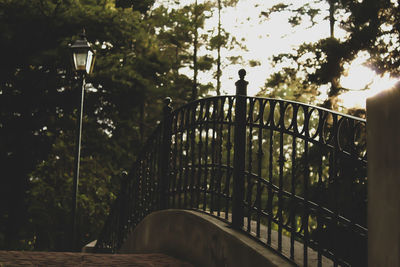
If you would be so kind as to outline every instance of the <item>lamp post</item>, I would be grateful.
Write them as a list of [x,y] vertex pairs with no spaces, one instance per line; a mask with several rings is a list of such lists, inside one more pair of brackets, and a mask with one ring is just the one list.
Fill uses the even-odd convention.
[[81,83],[80,104],[78,110],[78,115],[77,126],[75,155],[74,170],[73,190],[72,209],[72,222],[71,245],[71,249],[74,250],[76,245],[76,216],[77,200],[79,177],[80,160],[81,140],[82,128],[83,106],[84,102],[85,80],[85,76],[91,73],[93,69],[94,64],[95,52],[91,47],[86,38],[85,31],[84,29],[81,34],[79,39],[74,42],[70,47],[72,56],[73,67]]

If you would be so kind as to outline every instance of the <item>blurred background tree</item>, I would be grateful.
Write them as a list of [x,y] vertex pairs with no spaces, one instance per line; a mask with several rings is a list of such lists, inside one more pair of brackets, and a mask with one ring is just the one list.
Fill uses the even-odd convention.
[[[177,70],[184,67],[184,60],[190,64],[191,58],[180,57],[179,62],[168,54],[165,47],[168,41],[156,31],[172,12],[150,11],[155,1],[69,0],[50,0],[32,1],[0,0],[0,55],[2,59],[0,81],[0,159],[2,170],[0,181],[0,249],[23,249],[64,250],[68,249],[71,220],[72,175],[74,155],[74,141],[80,85],[71,71],[68,46],[84,26],[90,41],[98,52],[94,73],[87,81],[84,111],[81,175],[78,200],[79,241],[81,245],[96,238],[119,187],[119,176],[122,171],[129,169],[145,138],[162,116],[162,98],[172,96],[179,104],[189,100],[191,86],[182,87],[178,84],[192,84],[192,78],[182,74],[176,75]],[[180,40],[182,49],[189,47],[194,41],[190,38]],[[206,85],[203,93],[211,87]]]
[[[293,84],[300,83],[302,89],[309,93],[318,94],[317,88],[328,86],[327,98],[320,104],[327,108],[339,110],[338,99],[339,95],[353,89],[343,87],[340,80],[346,71],[345,65],[351,62],[362,52],[366,52],[370,56],[367,62],[368,66],[373,68],[377,74],[389,73],[393,76],[399,76],[400,53],[398,48],[400,29],[399,4],[395,1],[383,0],[367,1],[345,0],[313,0],[300,5],[280,3],[261,13],[266,19],[275,14],[289,12],[288,22],[295,28],[307,22],[313,26],[318,22],[314,19],[323,12],[327,3],[329,15],[324,18],[329,21],[329,37],[320,39],[316,42],[305,42],[292,52],[277,55],[272,58],[273,67],[282,67],[267,80],[263,96],[272,90],[280,90],[285,88],[275,86],[280,84],[286,86]],[[338,28],[345,31],[340,37],[335,36]],[[367,85],[363,90],[369,89]]]

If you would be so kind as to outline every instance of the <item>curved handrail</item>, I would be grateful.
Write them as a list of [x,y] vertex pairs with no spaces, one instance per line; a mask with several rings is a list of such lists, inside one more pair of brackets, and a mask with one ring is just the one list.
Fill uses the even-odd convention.
[[[366,166],[367,162],[365,130],[365,120],[303,103],[267,98],[236,96],[219,96],[197,100],[187,104],[167,114],[147,142],[127,178],[97,244],[97,248],[117,250],[129,233],[145,216],[153,211],[168,208],[176,208],[201,210],[232,223],[230,215],[235,216],[236,196],[233,178],[242,180],[242,195],[238,202],[243,214],[239,221],[246,217],[247,224],[240,228],[293,261],[295,257],[295,243],[303,243],[303,265],[307,265],[310,248],[317,252],[318,263],[327,258],[340,265],[362,265],[366,260]],[[236,150],[240,145],[244,147],[243,170],[238,170],[234,163]],[[242,105],[244,120],[240,121],[238,113],[239,105]],[[272,231],[278,232],[277,245],[272,242]],[[290,238],[289,246],[282,241],[284,234]],[[265,237],[260,229],[267,228]],[[242,134],[241,140],[237,135],[240,130]]]

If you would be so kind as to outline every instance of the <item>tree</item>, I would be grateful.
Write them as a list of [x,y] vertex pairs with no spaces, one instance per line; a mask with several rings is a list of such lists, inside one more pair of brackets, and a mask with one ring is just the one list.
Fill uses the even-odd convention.
[[[0,53],[2,58],[0,84],[0,159],[2,163],[0,219],[0,248],[5,249],[32,248],[63,250],[68,241],[59,239],[59,232],[63,230],[63,238],[67,236],[64,226],[69,223],[70,191],[72,184],[72,165],[71,148],[74,143],[77,98],[79,86],[74,79],[68,63],[69,52],[67,46],[73,36],[85,26],[90,41],[95,45],[98,54],[95,73],[88,81],[92,86],[86,94],[82,156],[83,161],[79,200],[80,218],[94,223],[93,228],[81,229],[80,243],[95,238],[107,213],[118,183],[118,173],[124,169],[128,169],[138,150],[138,111],[143,96],[148,92],[158,92],[159,80],[153,79],[166,71],[156,44],[151,44],[154,36],[149,36],[142,14],[134,9],[115,9],[114,1],[27,1],[1,0],[0,5]],[[45,214],[60,223],[54,229],[40,219]],[[154,110],[154,116],[161,115],[161,107]]]
[[230,0],[226,1],[218,0],[217,3],[218,20],[217,29],[217,35],[211,38],[209,44],[210,42],[210,46],[211,50],[217,50],[217,60],[216,58],[217,69],[215,75],[217,82],[216,91],[217,95],[221,95],[221,79],[222,73],[221,68],[222,66],[221,49],[227,45],[229,37],[229,35],[223,27],[222,28],[221,14],[223,7],[232,6],[236,5],[238,1],[236,0]]
[[[295,27],[301,24],[307,16],[314,25],[314,17],[323,11],[321,7],[323,3],[327,3],[329,7],[329,13],[330,37],[321,39],[315,43],[304,43],[293,53],[277,55],[272,59],[276,64],[287,60],[291,61],[296,68],[298,78],[305,84],[320,86],[329,84],[328,98],[322,105],[328,108],[338,109],[337,98],[343,92],[351,89],[341,87],[340,78],[344,72],[344,63],[352,61],[360,51],[367,51],[371,56],[368,63],[379,73],[389,72],[393,75],[399,75],[398,68],[400,59],[398,52],[395,48],[396,44],[393,40],[399,37],[399,16],[397,11],[397,6],[394,2],[382,0],[372,1],[364,1],[344,0],[340,1],[331,0],[327,1],[314,1],[298,7],[284,4],[278,4],[262,14],[267,17],[274,12],[289,11],[293,14],[289,18],[289,22]],[[335,25],[339,25],[347,32],[346,37],[339,39],[335,37]],[[285,76],[281,81],[288,81],[289,77]]]
[[191,31],[193,51],[192,58],[193,66],[192,64],[193,72],[193,83],[191,100],[195,100],[199,97],[198,71],[206,69],[207,70],[211,68],[211,57],[205,56],[198,58],[198,53],[199,47],[207,36],[199,36],[199,30],[204,28],[204,22],[207,17],[205,12],[210,10],[211,8],[210,2],[206,2],[202,4],[198,4],[198,0],[195,0],[194,6],[190,7],[189,5],[191,16]]
[[263,89],[256,96],[267,96],[273,98],[279,98],[287,100],[293,100],[304,103],[316,103],[316,97],[318,94],[318,87],[312,84],[303,81],[298,75],[298,69],[287,67],[280,71],[275,73],[268,78]]
[[[196,99],[211,88],[211,84],[199,84],[198,79],[198,75],[199,71],[206,71],[212,69],[213,59],[208,55],[199,56],[198,51],[207,43],[208,35],[199,33],[204,27],[204,22],[208,17],[208,13],[211,9],[212,5],[208,2],[198,4],[196,0],[193,4],[175,8],[170,8],[162,5],[152,11],[151,17],[160,42],[160,47],[167,58],[165,62],[171,62],[171,72],[167,73],[164,77],[160,77],[163,81],[164,89],[170,92],[171,96],[178,95],[178,104],[180,100],[188,101]],[[190,69],[194,72],[191,78],[184,74],[185,70]],[[191,92],[190,97],[185,98],[188,94],[189,89]]]
[[138,11],[143,14],[150,10],[150,9],[153,5],[155,1],[156,0],[115,0],[115,5],[116,7],[127,8],[131,8],[135,11]]

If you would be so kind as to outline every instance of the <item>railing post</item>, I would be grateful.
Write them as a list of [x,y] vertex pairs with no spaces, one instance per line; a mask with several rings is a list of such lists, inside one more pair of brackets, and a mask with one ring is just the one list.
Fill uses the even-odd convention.
[[164,100],[162,128],[161,145],[161,149],[158,162],[159,170],[159,175],[160,179],[159,184],[159,194],[160,199],[159,206],[161,210],[168,208],[168,192],[170,176],[169,173],[170,169],[169,168],[171,148],[172,121],[172,115],[171,117],[172,109],[171,105],[172,99],[168,97],[164,99]]
[[246,104],[247,88],[248,82],[244,80],[246,72],[243,68],[239,72],[240,79],[235,83],[236,87],[235,123],[234,142],[233,181],[232,206],[232,227],[236,229],[240,229],[243,227],[244,211],[244,204],[245,178],[244,176],[245,166],[246,138]]

